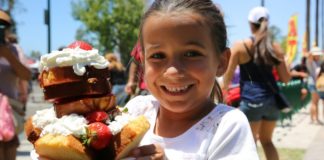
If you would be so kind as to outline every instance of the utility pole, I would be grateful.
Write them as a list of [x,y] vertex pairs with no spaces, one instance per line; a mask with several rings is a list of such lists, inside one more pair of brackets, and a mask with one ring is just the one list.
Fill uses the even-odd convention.
[[319,6],[321,6],[322,14],[322,18],[321,23],[322,21],[322,28],[321,26],[322,30],[321,28],[322,34],[322,49],[324,49],[324,1],[321,1],[322,3],[323,4]]
[[50,13],[50,0],[47,0],[47,8],[44,12],[45,25],[46,23],[48,30],[48,37],[47,35],[48,41],[48,53],[50,53],[51,49],[51,20],[50,16],[51,18]]
[[261,6],[264,7],[265,5],[265,0],[261,0]]
[[316,6],[315,17],[316,15],[315,19],[316,17],[315,24],[315,44],[314,42],[315,46],[319,46],[319,37],[318,39],[319,35],[319,0],[316,0]]
[[306,0],[306,50],[309,51],[310,49],[310,0]]

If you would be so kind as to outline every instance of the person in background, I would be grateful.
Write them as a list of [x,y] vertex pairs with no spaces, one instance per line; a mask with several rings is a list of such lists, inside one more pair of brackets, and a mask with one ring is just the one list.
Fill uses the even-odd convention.
[[[14,47],[8,41],[7,37],[10,32],[10,28],[11,22],[10,17],[4,11],[0,10],[0,76],[0,94],[4,95],[10,98],[17,100],[19,99],[19,92],[18,83],[20,79],[27,81],[31,79],[31,71],[19,61],[19,56]],[[19,140],[16,134],[12,139],[8,141],[0,141],[0,160],[16,160],[16,155],[17,149],[19,145]]]
[[[19,81],[19,101],[25,106],[26,106],[28,98],[28,96],[32,89],[32,81],[30,80],[28,81],[21,79]],[[27,65],[27,60],[22,48],[20,46],[18,43],[18,40],[16,35],[12,33],[8,35],[8,40],[14,48],[18,54],[19,59],[26,67]]]
[[117,105],[121,105],[123,102],[123,95],[126,82],[127,78],[126,77],[126,73],[125,68],[121,62],[119,61],[114,53],[109,53],[105,55],[105,58],[108,60],[109,64],[110,75],[111,75],[110,81],[112,85],[112,92],[117,98]]
[[[320,70],[317,77],[316,82],[316,88],[318,92],[319,96],[322,101],[322,105],[324,106],[324,62],[322,62],[320,66]],[[323,108],[323,113],[322,113],[323,115],[322,115],[324,119],[324,109]],[[322,124],[321,122],[320,124]]]
[[320,48],[316,47],[313,47],[310,52],[307,59],[306,65],[309,72],[308,85],[309,92],[311,93],[311,100],[310,115],[311,123],[321,124],[323,123],[319,120],[318,111],[318,106],[319,100],[320,98],[317,90],[315,85],[320,70],[321,58],[323,55],[323,54]]
[[[322,62],[320,68],[320,70],[317,77],[316,82],[316,88],[318,92],[320,98],[323,100],[324,100],[324,62]],[[324,101],[323,101],[323,105],[324,105]],[[324,113],[324,111],[322,112]],[[324,114],[322,115],[324,116]]]
[[228,89],[229,83],[233,76],[236,66],[240,65],[240,74],[241,100],[239,108],[245,113],[250,123],[255,142],[260,141],[266,156],[267,160],[279,160],[279,155],[272,141],[272,135],[277,121],[279,117],[280,111],[276,106],[277,104],[274,97],[275,93],[274,90],[279,91],[276,81],[272,72],[273,68],[276,68],[280,81],[287,83],[291,78],[289,70],[284,59],[284,53],[280,47],[280,45],[271,41],[268,32],[268,25],[270,16],[268,10],[263,7],[256,7],[249,11],[248,20],[252,34],[252,36],[246,39],[235,42],[231,49],[232,55],[229,62],[229,66],[224,77],[224,90]]
[[[224,103],[225,103],[236,108],[238,108],[240,103],[240,72],[239,67],[236,67],[233,77],[231,81],[231,83],[229,83],[229,86],[227,90],[223,90],[224,98]],[[220,85],[223,89],[223,83],[220,83]]]
[[246,116],[238,109],[222,104],[222,92],[215,78],[222,76],[226,70],[231,51],[227,47],[227,33],[222,13],[216,5],[210,0],[156,0],[144,15],[140,28],[140,43],[142,50],[142,61],[145,83],[151,95],[137,96],[130,100],[126,105],[131,116],[144,115],[150,123],[150,128],[144,136],[140,143],[140,147],[133,150],[129,156],[134,157],[134,159],[177,160],[191,159],[196,160],[238,159],[245,160],[252,160],[259,159],[248,122]]
[[145,95],[149,94],[148,90],[146,89],[146,85],[143,79],[143,69],[140,63],[141,63],[141,48],[140,43],[141,42],[137,41],[132,51],[131,52],[132,60],[129,69],[128,80],[124,89],[127,94],[132,96],[133,97],[136,95]]
[[302,57],[301,63],[299,64],[298,64],[291,69],[291,72],[292,80],[300,80],[302,84],[301,95],[301,100],[304,100],[306,97],[308,93],[308,91],[306,87],[307,83],[308,73],[307,69],[306,64],[307,57]]

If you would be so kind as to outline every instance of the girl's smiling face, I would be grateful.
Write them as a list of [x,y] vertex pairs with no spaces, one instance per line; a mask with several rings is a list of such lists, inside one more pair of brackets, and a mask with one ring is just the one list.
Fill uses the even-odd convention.
[[169,13],[150,16],[146,21],[143,27],[142,34],[144,50],[144,69],[145,67],[144,78],[148,89],[159,101],[164,108],[172,112],[177,113],[189,112],[198,107],[202,106],[211,101],[210,96],[216,76],[222,75],[225,70],[220,59],[223,56],[216,52],[210,33],[210,29],[203,23],[203,19],[200,15],[192,13],[176,14]]

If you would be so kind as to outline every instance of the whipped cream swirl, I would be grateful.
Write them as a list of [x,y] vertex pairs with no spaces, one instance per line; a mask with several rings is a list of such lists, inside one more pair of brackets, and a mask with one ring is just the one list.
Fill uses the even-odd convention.
[[66,48],[61,51],[53,51],[47,55],[43,55],[40,60],[40,64],[39,68],[40,72],[44,70],[47,70],[51,68],[57,67],[72,66],[74,73],[80,76],[82,76],[86,71],[85,65],[86,66],[92,66],[96,68],[97,69],[102,69],[107,68],[109,63],[104,57],[99,54],[97,49],[88,50],[84,50],[78,47],[73,49],[69,48]]
[[66,136],[71,134],[77,137],[79,137],[86,134],[87,120],[82,116],[75,114],[66,115],[60,118],[57,118],[54,110],[52,106],[52,108],[38,111],[36,113],[32,118],[32,124],[37,128],[43,129],[40,135],[41,137],[49,133],[53,134],[57,134],[64,135]]

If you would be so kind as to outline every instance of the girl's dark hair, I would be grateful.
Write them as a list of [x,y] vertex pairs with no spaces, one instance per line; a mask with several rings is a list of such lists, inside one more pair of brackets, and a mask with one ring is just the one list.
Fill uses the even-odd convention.
[[271,66],[280,64],[281,60],[277,57],[273,49],[272,44],[272,40],[269,38],[272,37],[268,34],[270,34],[268,31],[268,20],[264,18],[261,18],[258,24],[252,23],[253,27],[257,30],[255,34],[254,47],[254,62],[258,64],[269,65]]
[[[225,24],[222,13],[216,5],[210,0],[155,0],[148,10],[146,12],[142,18],[140,28],[140,32],[139,36],[142,49],[142,53],[145,54],[143,43],[143,37],[142,33],[143,27],[147,18],[151,16],[156,15],[160,13],[176,13],[181,14],[181,13],[190,11],[194,13],[198,14],[202,16],[205,24],[209,27],[212,40],[215,47],[216,53],[222,54],[227,48],[227,33]],[[222,92],[217,82],[215,82],[213,91],[212,96],[213,99],[217,98],[218,102],[223,102]]]

